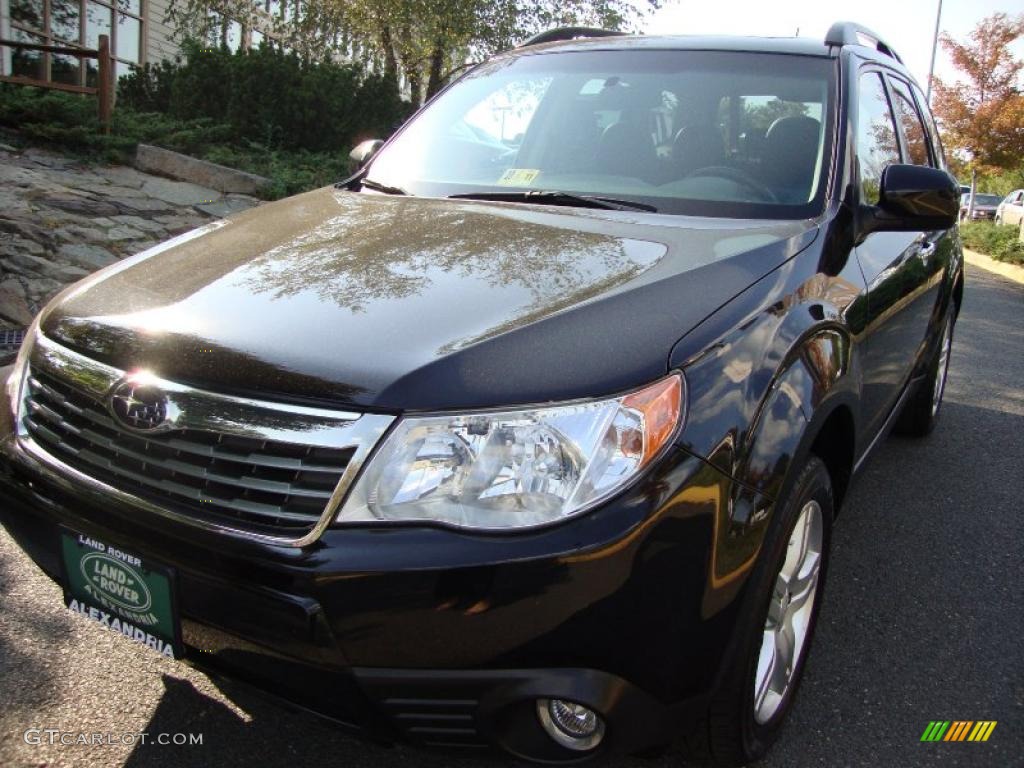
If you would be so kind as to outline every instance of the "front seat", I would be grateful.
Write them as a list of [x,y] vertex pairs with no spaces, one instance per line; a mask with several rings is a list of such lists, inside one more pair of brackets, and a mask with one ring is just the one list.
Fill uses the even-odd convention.
[[776,120],[769,128],[765,137],[763,158],[764,182],[782,203],[797,204],[806,203],[809,199],[818,157],[821,126],[818,120],[805,116],[788,116]]
[[715,125],[698,123],[685,126],[679,130],[674,139],[672,151],[673,164],[679,179],[699,169],[723,165],[725,161],[725,147],[721,133]]
[[649,179],[657,166],[657,156],[651,135],[641,127],[634,123],[620,121],[605,128],[600,138],[595,165],[595,172],[635,178]]

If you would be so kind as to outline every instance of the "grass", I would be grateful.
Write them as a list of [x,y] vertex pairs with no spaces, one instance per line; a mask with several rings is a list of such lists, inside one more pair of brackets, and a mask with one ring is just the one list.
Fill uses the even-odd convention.
[[1024,243],[1019,241],[1019,227],[1005,226],[998,226],[990,222],[971,222],[960,224],[960,231],[964,246],[972,250],[986,255],[996,260],[1024,266]]
[[348,165],[347,151],[317,152],[278,149],[251,142],[240,144],[228,141],[229,129],[208,119],[178,120],[161,113],[139,112],[122,107],[114,110],[111,134],[103,134],[100,130],[94,98],[12,85],[0,85],[0,127],[6,129],[5,135],[16,143],[44,147],[91,162],[131,164],[137,143],[152,144],[269,178],[272,184],[265,195],[268,199],[276,199],[319,187],[346,177]]

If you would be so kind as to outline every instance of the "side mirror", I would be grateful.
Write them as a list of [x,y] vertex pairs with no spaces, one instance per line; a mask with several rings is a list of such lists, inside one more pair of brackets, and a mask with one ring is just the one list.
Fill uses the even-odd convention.
[[946,171],[924,166],[893,164],[883,170],[880,186],[880,200],[877,206],[861,206],[859,232],[861,237],[875,231],[923,231],[949,229],[957,223],[960,207],[960,197],[959,184]]
[[364,166],[371,159],[384,143],[381,139],[369,139],[360,143],[352,149],[349,155],[349,171],[354,174]]

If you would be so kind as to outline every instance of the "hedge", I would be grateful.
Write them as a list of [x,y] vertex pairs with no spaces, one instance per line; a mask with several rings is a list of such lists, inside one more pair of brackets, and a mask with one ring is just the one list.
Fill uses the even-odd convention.
[[964,246],[970,249],[989,256],[996,260],[1024,265],[1024,244],[1019,241],[1020,232],[1018,227],[1006,226],[998,226],[990,222],[972,222],[960,224],[960,231]]

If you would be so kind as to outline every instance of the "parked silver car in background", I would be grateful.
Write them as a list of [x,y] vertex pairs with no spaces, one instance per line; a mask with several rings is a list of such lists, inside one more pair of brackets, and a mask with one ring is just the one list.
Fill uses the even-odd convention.
[[1024,193],[1024,189],[1016,189],[1004,198],[997,208],[995,216],[995,222],[997,225],[1024,226]]

